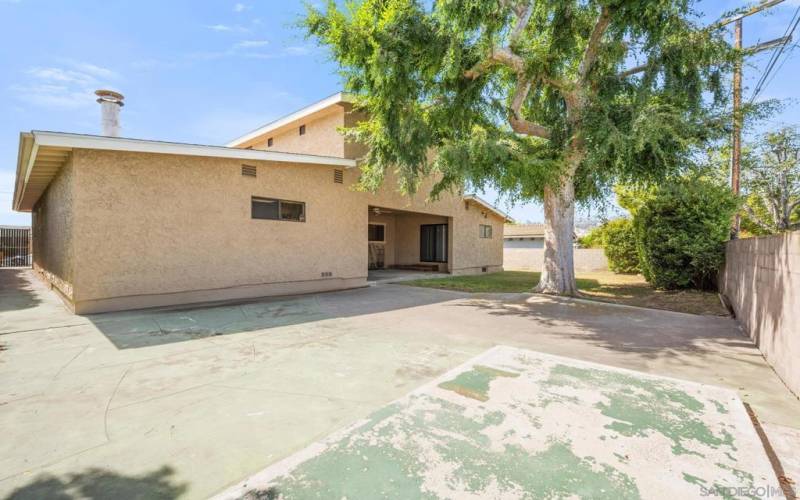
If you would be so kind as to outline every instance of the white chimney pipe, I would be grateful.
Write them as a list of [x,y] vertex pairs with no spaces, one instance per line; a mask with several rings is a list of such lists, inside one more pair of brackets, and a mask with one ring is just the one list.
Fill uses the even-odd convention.
[[94,93],[98,96],[97,102],[101,104],[101,134],[105,136],[116,137],[120,136],[120,127],[119,112],[121,107],[124,106],[124,95],[110,90],[98,90]]

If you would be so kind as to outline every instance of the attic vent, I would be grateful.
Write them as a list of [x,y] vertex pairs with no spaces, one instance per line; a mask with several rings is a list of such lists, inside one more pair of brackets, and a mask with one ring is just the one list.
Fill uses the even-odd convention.
[[339,169],[335,169],[334,172],[334,183],[337,183],[342,184],[343,182],[343,170]]
[[247,176],[256,177],[257,175],[257,168],[254,166],[246,165],[242,165],[241,170],[241,172],[243,176]]

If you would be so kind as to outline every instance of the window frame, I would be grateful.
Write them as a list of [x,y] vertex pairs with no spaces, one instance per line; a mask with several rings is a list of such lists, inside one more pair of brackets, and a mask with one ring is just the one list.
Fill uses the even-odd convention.
[[479,224],[479,239],[493,239],[493,226],[489,224]]
[[[387,224],[382,222],[368,222],[368,243],[386,243],[386,228]],[[369,239],[369,226],[373,226],[372,225],[378,226],[383,226],[383,240],[373,240]]]
[[306,134],[306,126],[307,125],[303,124],[299,126],[299,135],[302,136]]
[[267,147],[269,148],[273,147],[274,143],[274,139],[273,137],[269,137],[267,141]]
[[[307,219],[306,203],[301,201],[280,199],[278,198],[271,198],[259,196],[251,196],[251,220],[264,220],[288,222],[298,222],[305,223]],[[277,218],[265,217],[256,217],[253,209],[256,202],[277,202]],[[302,208],[300,218],[284,218],[282,215],[282,205],[285,203],[299,204]]]

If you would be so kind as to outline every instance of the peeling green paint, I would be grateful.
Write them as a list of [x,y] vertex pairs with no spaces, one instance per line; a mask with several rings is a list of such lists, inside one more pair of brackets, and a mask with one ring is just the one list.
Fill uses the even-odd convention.
[[545,357],[514,365],[495,359],[464,366],[463,371],[437,385],[432,385],[382,409],[321,448],[311,448],[304,460],[274,474],[266,485],[270,498],[458,498],[463,496],[517,498],[635,498],[658,495],[659,488],[666,488],[679,498],[700,496],[711,490],[716,497],[729,495],[733,488],[753,486],[754,477],[765,478],[764,470],[734,445],[736,435],[743,451],[754,449],[729,413],[735,414],[740,408],[724,405],[733,398],[723,391],[578,363],[572,365]]
[[294,469],[290,474],[277,479],[272,485],[271,494],[293,499],[328,498],[437,498],[423,489],[423,477],[429,465],[424,458],[425,451],[415,443],[424,442],[432,444],[438,458],[452,471],[447,480],[453,487],[459,486],[467,491],[481,493],[494,483],[504,492],[524,491],[527,498],[561,497],[574,496],[615,499],[640,498],[633,478],[606,464],[599,464],[591,457],[577,457],[568,443],[554,442],[538,453],[531,453],[516,445],[508,445],[497,451],[489,451],[491,440],[482,432],[505,421],[501,412],[489,412],[473,418],[465,416],[463,407],[438,398],[416,395],[415,401],[427,409],[401,414],[394,409],[375,414],[352,434]]
[[690,441],[714,448],[725,446],[735,450],[732,435],[724,430],[717,435],[699,418],[706,409],[704,404],[670,382],[634,376],[624,373],[558,364],[552,368],[549,379],[544,382],[545,387],[558,388],[566,386],[575,387],[601,388],[607,401],[595,404],[602,414],[614,420],[605,427],[625,436],[646,436],[651,432],[658,432],[674,443],[672,449],[674,454],[701,454],[686,447]]
[[682,474],[683,478],[687,483],[699,486],[704,486],[708,482],[703,479],[685,472]]
[[499,377],[518,377],[520,374],[480,365],[475,365],[472,370],[461,373],[452,380],[441,383],[438,387],[455,392],[463,396],[481,401],[488,401],[488,393],[491,381]]

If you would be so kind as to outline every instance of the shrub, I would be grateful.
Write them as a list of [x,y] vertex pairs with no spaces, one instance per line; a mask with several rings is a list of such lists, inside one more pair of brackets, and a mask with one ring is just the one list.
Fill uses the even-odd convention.
[[583,236],[578,239],[578,243],[581,248],[603,248],[603,236],[605,224],[598,226],[593,228],[587,233]]
[[653,197],[647,200],[637,212],[634,221],[641,271],[647,281],[657,288],[665,289],[694,288],[706,289],[712,287],[717,273],[724,259],[724,244],[729,238],[732,215],[736,212],[737,203],[728,188],[706,180],[692,178],[678,180],[660,187]]
[[627,218],[621,218],[609,221],[603,225],[602,242],[604,252],[608,260],[610,270],[616,273],[639,273],[639,258],[637,250],[636,235],[632,220]]

